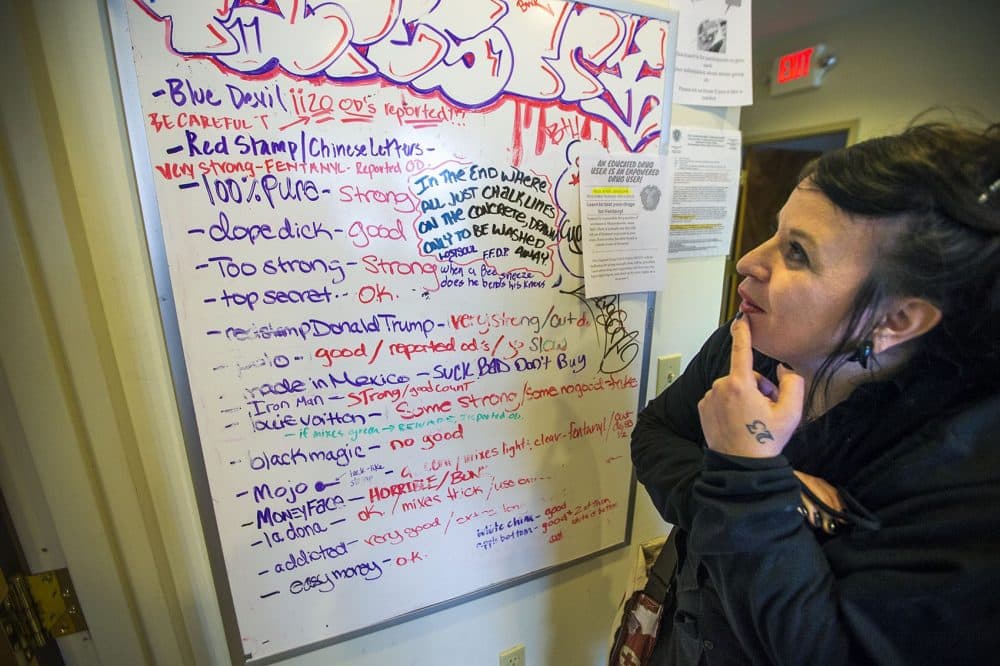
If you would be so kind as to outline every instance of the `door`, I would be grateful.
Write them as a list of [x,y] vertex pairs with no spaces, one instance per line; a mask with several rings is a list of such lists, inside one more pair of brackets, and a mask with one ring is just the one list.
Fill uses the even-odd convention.
[[[0,632],[0,666],[16,666],[17,662],[17,655],[11,642],[12,638],[7,631],[7,626],[3,626],[4,631]],[[0,569],[0,606],[4,605],[8,602],[9,594],[9,589],[2,571]]]

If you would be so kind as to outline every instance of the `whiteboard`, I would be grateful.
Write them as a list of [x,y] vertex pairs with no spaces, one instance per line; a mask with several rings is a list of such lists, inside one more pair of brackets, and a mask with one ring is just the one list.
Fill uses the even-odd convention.
[[553,0],[350,0],[308,3],[295,0],[112,0],[112,23],[146,226],[192,469],[234,662],[265,662],[453,604],[627,543],[634,486],[627,443],[645,385],[653,295],[626,294],[584,299],[577,158],[587,153],[656,153],[669,115],[675,14],[620,3],[615,10]]

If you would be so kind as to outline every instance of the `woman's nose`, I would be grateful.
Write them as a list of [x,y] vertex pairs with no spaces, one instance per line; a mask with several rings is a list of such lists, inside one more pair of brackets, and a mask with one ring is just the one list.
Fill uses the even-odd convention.
[[771,241],[769,240],[754,248],[739,259],[736,265],[736,272],[741,275],[753,278],[760,281],[765,281],[769,275],[767,247]]

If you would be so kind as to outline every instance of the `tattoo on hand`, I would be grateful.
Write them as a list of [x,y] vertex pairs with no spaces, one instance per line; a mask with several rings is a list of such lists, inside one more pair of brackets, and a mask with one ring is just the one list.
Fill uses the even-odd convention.
[[746,424],[746,427],[749,433],[754,436],[756,440],[759,444],[763,444],[767,441],[774,441],[774,437],[764,422],[760,420],[755,420],[751,423]]

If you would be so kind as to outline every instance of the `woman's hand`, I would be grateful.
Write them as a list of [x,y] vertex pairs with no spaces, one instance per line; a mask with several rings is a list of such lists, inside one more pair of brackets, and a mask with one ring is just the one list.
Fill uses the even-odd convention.
[[731,326],[732,345],[730,374],[717,380],[698,404],[700,419],[708,447],[720,453],[746,457],[772,457],[780,454],[801,420],[804,394],[804,379],[781,365],[778,369],[778,387],[754,372],[751,333],[748,321],[744,318],[737,318]]
[[800,496],[806,519],[815,527],[821,529],[829,534],[833,534],[841,522],[825,510],[825,506],[842,513],[844,509],[844,505],[836,488],[823,479],[795,470],[794,473],[799,480],[822,504],[818,504],[804,493]]

